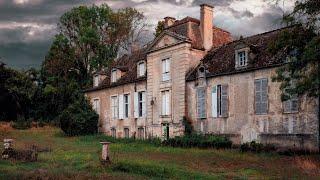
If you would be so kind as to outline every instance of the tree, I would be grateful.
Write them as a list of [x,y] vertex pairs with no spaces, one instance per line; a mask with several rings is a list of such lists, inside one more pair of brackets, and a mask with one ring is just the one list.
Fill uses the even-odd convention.
[[158,21],[158,23],[155,30],[154,36],[157,37],[164,31],[165,27],[165,22],[163,21]]
[[278,69],[277,76],[272,80],[281,82],[282,96],[282,100],[286,100],[295,95],[301,95],[306,94],[311,97],[319,97],[320,74],[319,70],[320,52],[320,33],[319,29],[320,21],[320,3],[316,0],[304,0],[302,1],[297,1],[292,12],[284,15],[283,22],[289,25],[293,25],[293,27],[286,30],[281,33],[278,38],[270,47],[271,52],[279,55],[279,58],[285,59],[288,63],[284,66]]

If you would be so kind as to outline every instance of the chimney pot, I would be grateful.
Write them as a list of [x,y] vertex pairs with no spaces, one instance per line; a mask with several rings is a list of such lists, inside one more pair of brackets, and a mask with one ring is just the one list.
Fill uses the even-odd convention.
[[212,48],[213,44],[213,6],[207,4],[204,4],[200,5],[200,24],[201,34],[203,41],[203,46],[206,51],[208,51]]
[[165,28],[167,28],[173,25],[176,20],[175,18],[171,17],[166,17],[164,18],[165,22]]

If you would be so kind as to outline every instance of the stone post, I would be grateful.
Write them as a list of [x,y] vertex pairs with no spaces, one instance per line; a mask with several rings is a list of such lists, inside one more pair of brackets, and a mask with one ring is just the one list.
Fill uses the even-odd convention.
[[13,139],[4,139],[4,151],[2,153],[2,158],[4,159],[8,159],[10,155],[11,150],[12,152],[12,147]]
[[102,163],[109,163],[111,162],[109,156],[109,145],[112,143],[108,142],[100,142],[101,145],[102,143],[102,157],[101,155],[102,159]]

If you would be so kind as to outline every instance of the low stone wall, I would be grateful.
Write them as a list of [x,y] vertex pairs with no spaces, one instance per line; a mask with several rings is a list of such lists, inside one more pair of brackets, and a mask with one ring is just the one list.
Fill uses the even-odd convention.
[[278,148],[292,149],[299,150],[305,150],[307,151],[318,152],[317,139],[314,135],[310,134],[260,134],[259,137],[260,143],[265,144],[272,144],[276,146]]

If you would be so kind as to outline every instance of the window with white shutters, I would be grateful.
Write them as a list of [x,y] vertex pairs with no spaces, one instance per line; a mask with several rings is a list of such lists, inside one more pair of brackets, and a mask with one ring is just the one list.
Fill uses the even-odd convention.
[[129,102],[129,98],[130,98],[129,94],[125,94],[123,99],[124,105],[123,103],[124,109],[124,118],[128,118],[129,116],[129,105],[130,107]]
[[170,115],[170,105],[171,107],[170,98],[170,91],[168,90],[164,91],[161,92],[162,102],[161,111],[161,115],[166,116]]
[[299,103],[298,98],[297,96],[293,96],[292,98],[283,102],[283,112],[286,113],[295,113],[299,111]]
[[256,79],[255,82],[255,114],[267,114],[268,112],[268,79],[266,78],[262,78],[264,79]]
[[171,79],[170,74],[170,59],[168,58],[163,60],[162,61],[162,81],[169,81]]
[[215,117],[228,117],[228,85],[218,85],[212,88],[212,116]]
[[113,119],[117,119],[119,114],[118,113],[118,97],[116,96],[112,96],[111,99],[111,107],[112,117]]
[[206,118],[206,93],[205,88],[198,88],[197,91],[197,112],[198,118]]
[[137,99],[138,98],[137,100],[138,104],[138,116],[141,117],[145,117],[146,113],[146,93],[143,91],[139,92],[138,92],[137,96],[138,95]]

